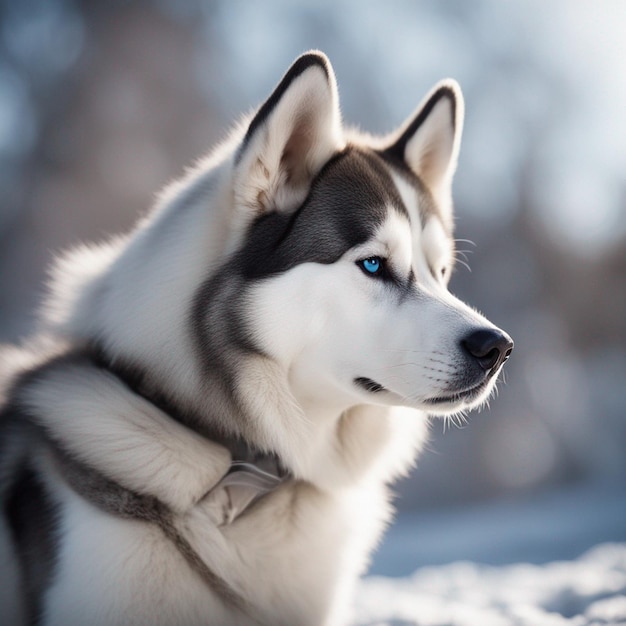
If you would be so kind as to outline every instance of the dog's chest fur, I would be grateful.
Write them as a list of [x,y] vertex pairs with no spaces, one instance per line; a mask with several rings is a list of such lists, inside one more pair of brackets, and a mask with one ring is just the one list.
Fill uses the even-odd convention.
[[[22,535],[36,534],[49,553],[46,578],[32,583],[26,622],[43,618],[45,625],[99,624],[104,625],[133,623],[161,625],[214,623],[337,624],[346,622],[347,602],[354,581],[366,567],[369,548],[377,540],[390,514],[386,489],[376,473],[358,472],[338,491],[321,489],[306,481],[290,478],[255,502],[232,522],[226,521],[229,501],[216,487],[229,468],[230,456],[227,448],[194,433],[135,391],[88,353],[62,352],[19,374],[10,391],[3,419],[4,445],[13,452],[2,460],[6,474],[13,455],[13,479],[3,487],[9,491],[24,488],[20,476],[25,472],[37,477],[38,488],[49,504],[49,525],[45,528],[27,512],[34,504],[18,500],[9,513],[10,522],[19,523]],[[372,415],[347,413],[337,428],[337,447],[349,459],[357,439],[371,437]],[[31,541],[21,558],[28,572],[39,568]],[[385,442],[385,422],[377,419],[377,443]],[[362,467],[369,467],[368,459],[359,458]],[[29,457],[21,456],[28,445]]]
[[[340,499],[320,492],[307,484],[294,482],[281,487],[261,501],[229,527],[216,530],[212,513],[199,504],[177,517],[177,523],[202,559],[214,570],[223,574],[234,588],[244,590],[250,611],[229,606],[191,569],[174,544],[161,533],[159,528],[147,522],[122,520],[104,513],[70,492],[62,493],[63,511],[61,528],[69,531],[58,556],[58,579],[50,591],[47,609],[50,624],[125,624],[129,614],[141,624],[206,624],[208,614],[212,623],[332,624],[345,622],[343,595],[349,593],[356,577],[365,564],[353,557],[363,554],[363,545],[369,545],[387,516],[380,513],[386,509],[384,493],[353,492]],[[76,601],[76,589],[81,589],[80,602]]]

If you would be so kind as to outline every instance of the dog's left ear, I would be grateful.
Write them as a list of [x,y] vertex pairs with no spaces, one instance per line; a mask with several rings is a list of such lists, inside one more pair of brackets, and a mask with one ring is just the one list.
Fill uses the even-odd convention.
[[271,211],[288,211],[298,206],[305,198],[313,178],[332,155],[343,147],[341,122],[335,77],[330,63],[323,53],[315,51],[300,56],[289,69],[271,95],[252,119],[236,156],[234,185],[237,204],[255,216]]
[[451,204],[450,197],[452,178],[456,168],[463,126],[464,104],[461,89],[456,81],[448,79],[437,84],[424,99],[413,114],[393,137],[391,145],[385,150],[394,157],[401,160],[414,172],[433,194],[443,213],[444,219],[451,224]]

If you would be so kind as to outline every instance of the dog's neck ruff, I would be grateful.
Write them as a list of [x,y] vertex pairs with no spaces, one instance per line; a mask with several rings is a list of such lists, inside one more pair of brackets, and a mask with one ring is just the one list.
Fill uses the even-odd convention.
[[229,524],[236,520],[249,506],[274,490],[284,482],[292,478],[275,453],[269,453],[253,448],[240,437],[234,437],[206,426],[194,428],[194,426],[202,423],[200,419],[182,410],[173,402],[146,382],[146,377],[142,369],[112,359],[101,349],[95,349],[92,354],[92,359],[99,367],[108,371],[121,381],[133,392],[185,427],[195,430],[215,443],[224,447],[230,452],[232,461],[228,472],[201,499],[210,504],[213,499],[222,514],[221,525]]

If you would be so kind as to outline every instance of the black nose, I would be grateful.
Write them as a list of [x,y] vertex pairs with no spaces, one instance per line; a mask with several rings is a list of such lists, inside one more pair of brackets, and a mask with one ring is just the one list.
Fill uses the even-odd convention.
[[514,344],[511,338],[505,333],[497,329],[481,329],[472,331],[466,338],[460,342],[465,351],[475,358],[479,364],[485,371],[494,370],[504,363],[511,354]]

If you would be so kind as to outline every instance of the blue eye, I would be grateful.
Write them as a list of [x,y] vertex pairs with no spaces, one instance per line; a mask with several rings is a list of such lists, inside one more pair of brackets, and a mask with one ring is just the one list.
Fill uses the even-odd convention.
[[380,274],[383,268],[383,260],[379,257],[370,257],[360,261],[358,263],[361,267],[367,274],[372,276]]

